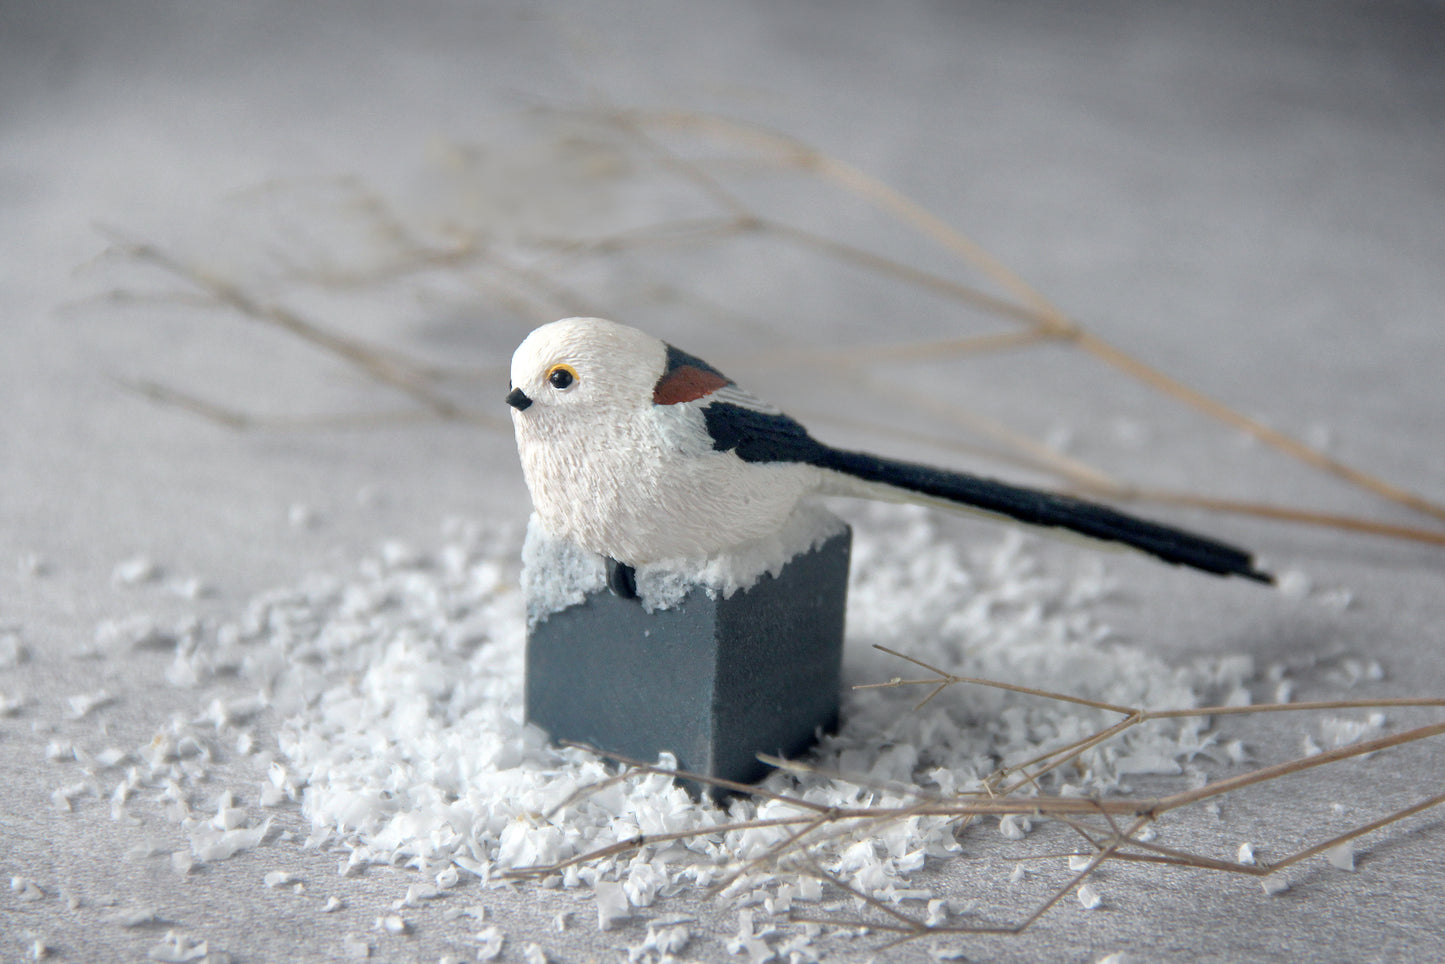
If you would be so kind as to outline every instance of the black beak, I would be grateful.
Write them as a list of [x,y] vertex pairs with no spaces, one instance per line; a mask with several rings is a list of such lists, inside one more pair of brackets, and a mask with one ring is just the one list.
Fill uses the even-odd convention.
[[519,388],[514,388],[506,397],[506,402],[519,411],[527,409],[532,403],[532,399],[528,396]]

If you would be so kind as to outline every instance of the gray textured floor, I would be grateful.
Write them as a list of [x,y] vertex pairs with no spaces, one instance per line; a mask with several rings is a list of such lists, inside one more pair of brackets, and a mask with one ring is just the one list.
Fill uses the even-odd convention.
[[[43,758],[50,740],[135,745],[174,713],[194,713],[191,694],[167,686],[164,654],[78,659],[100,621],[132,612],[231,614],[255,591],[336,570],[385,537],[432,544],[444,516],[524,519],[527,500],[507,437],[449,425],[238,434],[119,391],[112,376],[155,378],[273,412],[331,412],[375,405],[376,390],[285,340],[219,314],[77,303],[110,285],[165,287],[139,268],[85,264],[103,248],[95,224],[214,251],[216,208],[266,180],[354,174],[385,192],[415,192],[430,141],[506,141],[528,105],[596,102],[712,110],[785,130],[892,183],[974,237],[1093,329],[1186,381],[1425,495],[1445,500],[1445,328],[1445,15],[1438,4],[1012,4],[680,4],[398,4],[20,3],[0,7],[0,526],[0,630],[19,636],[30,658],[0,673],[0,693],[35,698],[0,723],[0,872],[34,880],[47,897],[0,890],[0,960],[20,960],[37,937],[62,961],[140,960],[171,926],[245,961],[330,960],[347,932],[366,932],[406,885],[403,871],[338,878],[333,857],[275,845],[181,879],[162,860],[126,856],[165,823],[121,827],[95,799],[61,815],[50,800],[65,771]],[[1275,563],[1356,595],[1345,612],[1193,579],[1130,559],[1110,563],[1131,589],[1107,614],[1120,632],[1182,662],[1205,652],[1246,652],[1291,666],[1299,699],[1445,693],[1445,597],[1439,548],[1181,512],[1171,517],[1254,546]],[[1092,960],[1122,950],[1142,960],[1440,960],[1445,950],[1438,924],[1445,836],[1429,814],[1364,842],[1353,875],[1313,863],[1285,894],[1266,898],[1252,881],[1117,870],[1101,913],[1067,906],[1024,937],[981,939],[965,948],[970,960]],[[923,388],[1041,435],[1068,429],[1077,453],[1127,478],[1416,524],[1421,520],[1239,440],[1062,351],[991,364],[961,363],[900,369]],[[759,258],[730,247],[721,263],[679,257],[673,281],[753,318],[778,319],[766,343],[872,344],[958,331],[958,313],[938,301],[866,284],[808,258]],[[1244,795],[1201,823],[1235,840],[1303,840],[1335,802],[1361,821],[1439,791],[1445,753],[1424,744],[1343,768],[1328,778]],[[356,326],[398,348],[483,366],[501,361],[526,327],[474,291],[483,326],[455,293],[399,305],[357,305]],[[483,897],[510,939],[505,960],[536,939],[556,961],[614,960],[641,932],[547,931],[570,897],[524,891]],[[934,268],[948,263],[915,240],[800,188],[773,192],[770,209]],[[749,354],[735,333],[657,299],[632,318],[709,357]],[[217,588],[201,601],[110,584],[113,566],[140,553]],[[437,961],[457,928],[429,907],[410,937],[375,937],[378,959]],[[749,384],[794,409],[823,380],[760,367]],[[1295,754],[1304,727],[1240,724],[1261,760]],[[152,903],[167,923],[129,929],[105,921],[108,901]],[[1332,672],[1350,655],[1381,661],[1386,678],[1342,691]],[[67,719],[67,696],[105,689],[114,701],[80,720]],[[506,168],[499,197],[546,190],[523,166]],[[260,885],[271,869],[296,872],[314,901]],[[691,908],[722,937],[737,927],[724,904]],[[687,954],[725,960],[722,940],[699,937]],[[316,510],[318,525],[287,524],[296,504]],[[915,417],[902,407],[866,413],[883,424]],[[347,900],[343,913],[316,913],[330,894]],[[879,956],[925,961],[926,945]],[[254,790],[254,772],[219,773]]]

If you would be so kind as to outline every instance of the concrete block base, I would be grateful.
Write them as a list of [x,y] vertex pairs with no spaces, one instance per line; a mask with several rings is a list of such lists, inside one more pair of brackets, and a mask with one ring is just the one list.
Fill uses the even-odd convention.
[[579,603],[554,612],[529,627],[526,658],[525,714],[557,741],[573,741],[650,762],[662,751],[673,753],[682,769],[737,782],[754,782],[769,772],[756,753],[797,757],[811,745],[819,732],[837,728],[842,650],[851,531],[844,527],[820,545],[793,557],[775,576],[763,574],[756,583],[725,598],[696,585],[673,607],[647,612],[637,599],[622,598],[606,588],[594,589]]

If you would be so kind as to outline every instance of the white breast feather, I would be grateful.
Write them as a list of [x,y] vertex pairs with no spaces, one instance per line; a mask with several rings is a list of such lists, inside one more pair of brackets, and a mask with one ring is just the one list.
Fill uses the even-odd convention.
[[551,533],[571,540],[588,549],[636,566],[667,559],[700,558],[778,530],[801,496],[819,487],[821,470],[795,463],[747,463],[731,452],[714,451],[701,410],[712,398],[673,406],[652,406],[616,423],[583,446],[556,444],[558,440],[530,440],[522,446],[524,468],[539,518]]

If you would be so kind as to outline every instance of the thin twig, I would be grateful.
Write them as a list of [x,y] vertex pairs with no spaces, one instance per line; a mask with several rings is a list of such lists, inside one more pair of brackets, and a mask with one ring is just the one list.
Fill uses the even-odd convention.
[[648,126],[696,131],[715,138],[748,145],[778,157],[781,163],[838,185],[898,218],[998,283],[1026,308],[1023,318],[1015,309],[1000,314],[1022,321],[1050,337],[1071,340],[1084,351],[1136,379],[1311,466],[1444,522],[1445,507],[1367,472],[1358,469],[1238,411],[1148,365],[1082,327],[980,245],[908,197],[855,168],[780,133],[714,116],[680,111],[618,111],[610,115],[618,126],[630,130]]
[[261,303],[236,284],[180,261],[156,245],[131,241],[112,234],[115,245],[134,259],[156,265],[177,277],[188,280],[222,304],[249,318],[276,327],[349,363],[376,381],[390,386],[409,396],[440,418],[466,422],[499,431],[510,430],[510,426],[501,420],[469,411],[431,390],[422,376],[408,364],[399,363],[392,353],[359,340],[329,331],[280,306]]

